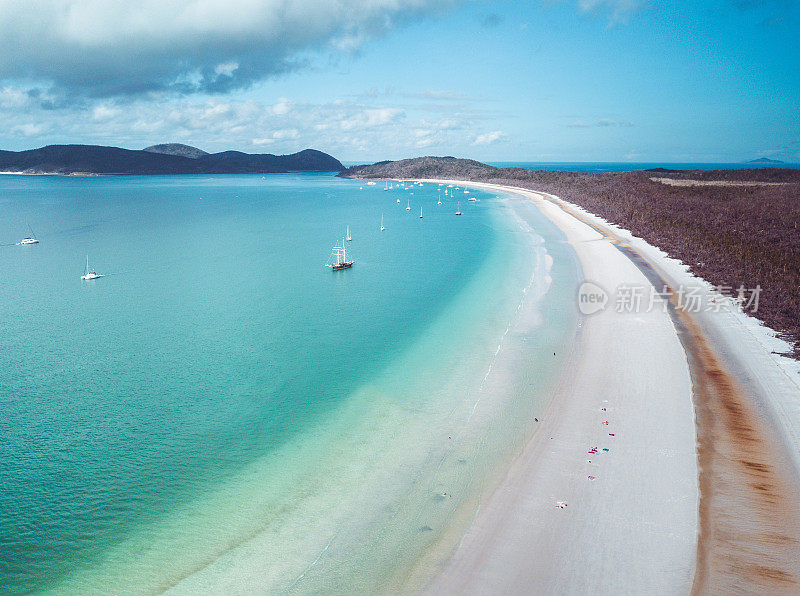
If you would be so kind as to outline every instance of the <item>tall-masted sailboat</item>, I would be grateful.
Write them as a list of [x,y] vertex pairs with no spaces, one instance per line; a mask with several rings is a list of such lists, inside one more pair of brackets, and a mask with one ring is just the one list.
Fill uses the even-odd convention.
[[343,240],[341,246],[338,243],[333,247],[331,255],[326,266],[331,268],[334,271],[350,268],[354,262],[353,260],[347,260],[345,241]]

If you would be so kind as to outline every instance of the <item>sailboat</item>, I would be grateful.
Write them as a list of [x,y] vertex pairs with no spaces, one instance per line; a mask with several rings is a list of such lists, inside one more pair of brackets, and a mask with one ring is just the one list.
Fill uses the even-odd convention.
[[334,271],[350,268],[354,264],[353,260],[347,260],[345,242],[344,238],[340,247],[338,243],[333,247],[331,255],[326,266],[331,268]]
[[381,216],[381,221],[380,230],[383,231],[387,228],[384,227],[383,218],[383,213]]
[[438,203],[436,204],[441,205],[442,203],[441,196],[441,192],[440,190],[438,197]]
[[400,198],[397,198],[396,202],[399,204],[400,202]]
[[30,245],[39,243],[39,241],[36,237],[30,225],[28,225],[29,231],[31,233],[22,240],[17,244],[21,245]]
[[385,186],[384,191],[388,191],[389,190],[388,183],[389,182],[385,182]]
[[351,241],[352,239],[349,228],[349,224],[347,227],[346,238],[347,241]]
[[103,277],[105,275],[96,273],[92,268],[90,271],[89,264],[89,259],[87,254],[86,260],[86,264],[85,273],[81,277],[82,280],[91,280]]
[[410,211],[410,198],[407,203],[406,211]]
[[419,218],[423,218],[422,208],[422,206],[420,210],[420,214]]
[[460,207],[460,203],[461,202],[457,203],[457,210],[455,214],[456,215],[461,215]]

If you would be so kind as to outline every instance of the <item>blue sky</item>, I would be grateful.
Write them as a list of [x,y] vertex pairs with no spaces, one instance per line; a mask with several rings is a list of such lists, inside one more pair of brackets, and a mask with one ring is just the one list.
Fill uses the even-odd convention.
[[233,148],[253,152],[286,153],[313,146],[350,163],[428,155],[453,155],[489,161],[579,161],[734,162],[764,156],[800,163],[800,3],[792,0],[712,0],[705,2],[614,0],[548,0],[487,2],[444,0],[261,0],[192,0],[124,2],[117,0],[0,0],[0,36],[9,41],[0,52],[0,148],[20,150],[52,143],[95,143],[137,148],[160,142],[184,142],[211,151]]

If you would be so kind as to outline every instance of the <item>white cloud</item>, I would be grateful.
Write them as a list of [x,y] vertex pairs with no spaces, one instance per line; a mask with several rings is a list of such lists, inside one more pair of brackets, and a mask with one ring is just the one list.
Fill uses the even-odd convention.
[[591,124],[585,121],[581,120],[574,121],[566,125],[571,128],[582,128],[601,127],[605,128],[612,127],[632,127],[636,124],[630,121],[607,119],[609,118],[603,118],[598,120],[595,124]]
[[[153,95],[131,98],[86,99],[54,109],[47,105],[48,99],[44,94],[32,95],[24,91],[4,91],[0,87],[0,121],[29,123],[7,131],[9,140],[14,138],[18,149],[54,143],[76,142],[138,148],[162,142],[178,142],[196,146],[208,151],[232,149],[254,152],[288,153],[311,147],[348,159],[366,153],[371,157],[408,157],[420,154],[422,148],[429,154],[451,155],[454,147],[464,147],[474,143],[488,145],[505,137],[501,131],[480,133],[486,125],[477,126],[497,116],[468,105],[455,107],[432,102],[403,108],[382,103],[382,96],[358,102],[341,99],[318,103],[282,97],[270,101],[214,96],[204,99],[194,96],[177,97]],[[1,98],[13,98],[5,108]],[[22,100],[27,102],[22,108],[14,106]]]
[[92,111],[92,118],[96,121],[106,121],[116,117],[121,113],[121,110],[117,108],[104,103],[102,103],[95,106]]
[[387,107],[381,108],[373,108],[363,109],[344,118],[340,119],[339,123],[342,130],[350,130],[377,127],[383,126],[401,119],[405,115],[405,111],[399,108]]
[[629,16],[638,10],[645,4],[647,0],[578,0],[578,5],[581,11],[586,12],[596,12],[604,9],[609,12],[609,22],[613,24],[626,21]]
[[293,103],[286,98],[280,98],[271,108],[272,112],[277,115],[283,115],[287,114],[291,111]]
[[32,137],[37,136],[48,130],[48,127],[41,123],[24,123],[12,127],[11,130],[12,134],[16,134],[28,137]]
[[505,138],[507,136],[503,132],[498,130],[476,136],[473,142],[473,145],[487,145],[495,143]]
[[223,63],[217,65],[214,69],[215,74],[230,77],[232,77],[234,73],[239,67],[239,62],[231,61]]
[[38,81],[52,81],[58,88],[95,96],[132,95],[154,90],[201,91],[222,92],[303,66],[314,52],[327,50],[353,52],[367,40],[378,37],[399,24],[445,8],[460,0],[223,0],[0,0],[0,80],[26,77]]
[[633,122],[629,121],[620,121],[609,119],[601,119],[597,122],[597,126],[602,127],[631,127],[635,126]]
[[26,91],[21,88],[12,86],[6,86],[0,89],[0,107],[5,108],[20,108],[25,106],[30,102],[30,97]]

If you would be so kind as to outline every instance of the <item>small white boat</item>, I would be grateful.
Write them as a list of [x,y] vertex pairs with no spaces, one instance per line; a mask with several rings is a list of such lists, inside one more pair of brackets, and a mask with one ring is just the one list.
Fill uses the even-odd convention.
[[464,194],[469,194],[469,190],[466,189],[462,192],[464,192]]
[[468,201],[472,202],[476,202],[477,200],[477,198],[472,196],[468,198]]
[[36,237],[31,227],[28,224],[30,234],[18,243],[18,245],[31,245],[39,243],[39,241]]
[[349,228],[349,224],[347,227],[346,238],[347,241],[351,241],[352,239]]
[[383,231],[386,229],[384,226],[383,213],[381,216],[381,221],[380,230]]
[[385,184],[385,186],[384,191],[388,191],[389,190],[388,183],[387,181]]
[[410,199],[407,203],[406,211],[410,211]]
[[370,181],[366,183],[368,184],[366,185],[376,185],[376,182],[372,181]]
[[423,217],[422,206],[420,210],[420,214],[419,218],[422,219]]
[[80,276],[82,280],[91,280],[100,278],[105,276],[103,274],[99,274],[94,270],[89,268],[89,259],[87,254],[86,261],[86,266],[84,275]]
[[400,202],[400,200],[398,197],[396,201],[399,205]]
[[460,207],[460,203],[458,203],[457,206],[457,212],[456,210],[455,215],[461,215]]

